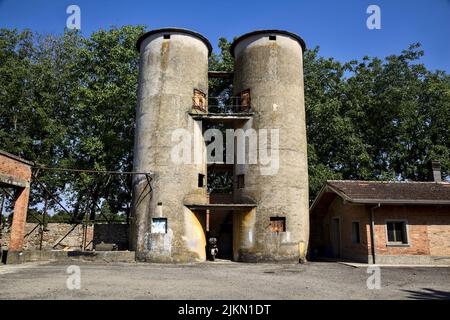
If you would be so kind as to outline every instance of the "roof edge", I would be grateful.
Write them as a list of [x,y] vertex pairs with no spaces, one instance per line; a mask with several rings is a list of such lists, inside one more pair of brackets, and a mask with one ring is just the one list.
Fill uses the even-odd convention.
[[357,198],[348,201],[357,204],[410,204],[425,205],[429,204],[438,205],[450,205],[450,200],[406,200],[399,199],[401,200],[387,199],[371,199]]
[[204,42],[208,49],[208,55],[211,55],[212,51],[212,46],[208,39],[201,34],[197,32],[187,29],[171,27],[167,27],[169,28],[163,28],[151,30],[141,35],[138,39],[136,43],[136,47],[137,51],[140,51],[140,47],[142,42],[148,37],[154,34],[160,33],[164,33],[164,32],[168,33],[172,32],[173,33],[182,33],[193,36],[199,39]]
[[355,204],[370,204],[401,205],[405,204],[416,205],[450,205],[450,200],[437,200],[415,199],[417,200],[409,199],[374,199],[356,198],[352,198],[340,189],[334,187],[329,183],[338,182],[367,182],[390,183],[400,183],[404,184],[411,183],[417,183],[440,184],[450,184],[447,182],[418,182],[384,181],[373,181],[351,180],[327,180],[314,200],[312,204],[309,209],[311,215],[324,193],[331,192],[335,194],[345,201]]
[[244,34],[236,38],[232,43],[230,47],[230,52],[233,57],[234,57],[234,50],[238,43],[245,39],[255,35],[264,34],[277,34],[289,36],[293,38],[298,41],[302,48],[303,54],[306,49],[306,44],[304,40],[298,35],[292,32],[284,30],[272,29],[268,29],[264,30],[257,30],[247,33]]
[[24,159],[20,157],[7,152],[2,150],[0,150],[0,155],[2,155],[11,159],[21,162],[30,166],[33,166],[34,164],[34,162]]
[[318,202],[324,193],[326,192],[328,185],[326,182],[322,187],[317,195],[313,201],[309,208],[309,212],[311,213],[315,208]]
[[342,183],[368,183],[389,184],[450,184],[450,182],[446,181],[438,181],[440,182],[432,181],[390,181],[370,180],[326,180],[326,183],[331,183],[335,182]]

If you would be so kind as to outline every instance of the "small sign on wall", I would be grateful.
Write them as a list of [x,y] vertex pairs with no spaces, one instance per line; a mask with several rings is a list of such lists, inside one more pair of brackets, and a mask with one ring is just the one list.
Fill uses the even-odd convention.
[[167,232],[167,218],[152,218],[151,228],[151,232],[154,234],[166,234]]

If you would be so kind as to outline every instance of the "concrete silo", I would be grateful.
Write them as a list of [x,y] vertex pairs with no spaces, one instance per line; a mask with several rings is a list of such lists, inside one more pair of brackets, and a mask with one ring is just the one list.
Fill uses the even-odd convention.
[[[197,215],[183,205],[185,201],[207,203],[206,184],[206,162],[204,142],[202,138],[201,122],[194,120],[188,113],[192,110],[194,95],[205,99],[208,89],[208,57],[211,52],[211,46],[208,40],[196,32],[174,28],[152,30],[141,36],[137,43],[137,47],[140,52],[140,60],[138,98],[134,154],[134,170],[138,172],[152,172],[151,190],[145,175],[135,175],[133,181],[133,200],[131,242],[131,248],[136,251],[136,259],[142,261],[173,262],[200,261],[205,260],[205,237]],[[183,163],[173,157],[174,146],[180,143],[185,138],[191,153],[183,158]]]
[[242,129],[254,129],[258,134],[258,153],[266,147],[262,138],[261,129],[267,130],[269,138],[274,128],[279,130],[279,146],[271,151],[278,152],[279,164],[271,167],[261,163],[260,157],[257,164],[235,165],[235,178],[242,180],[234,190],[238,201],[250,200],[255,202],[257,207],[242,215],[238,235],[239,255],[234,258],[244,261],[283,260],[301,260],[305,258],[309,232],[308,177],[303,71],[303,54],[305,47],[304,41],[297,35],[289,32],[277,30],[263,30],[249,33],[241,36],[234,41],[230,50],[235,59],[235,64],[233,88],[235,96],[242,96],[243,92],[250,93],[251,105],[254,114],[252,119],[246,122]]

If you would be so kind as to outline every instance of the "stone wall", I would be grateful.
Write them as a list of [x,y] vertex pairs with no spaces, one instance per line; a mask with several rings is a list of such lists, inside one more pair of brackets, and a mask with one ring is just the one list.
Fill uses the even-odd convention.
[[94,248],[98,244],[102,242],[107,243],[114,243],[118,246],[118,250],[129,250],[129,225],[125,224],[95,224],[93,232],[93,240]]
[[[42,237],[42,250],[50,250],[61,240],[60,244],[53,249],[77,250],[82,248],[84,231],[86,234],[86,242],[85,249],[92,250],[98,244],[102,242],[107,243],[113,243],[117,244],[119,250],[128,250],[128,225],[124,224],[95,224],[97,225],[89,224],[86,229],[83,225],[76,226],[72,224],[60,223],[49,223],[44,230]],[[40,226],[34,223],[26,223],[25,228],[24,250],[40,250],[41,238]],[[10,237],[10,228],[6,227],[2,230],[1,241],[3,250],[7,250],[9,245]],[[72,228],[74,230],[65,236]]]

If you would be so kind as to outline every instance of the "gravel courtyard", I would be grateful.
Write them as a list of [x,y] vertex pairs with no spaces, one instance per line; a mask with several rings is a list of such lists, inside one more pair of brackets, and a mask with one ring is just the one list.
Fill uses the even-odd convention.
[[450,268],[429,268],[425,267],[409,268],[381,268],[381,288],[369,290],[365,281],[371,276],[365,268],[356,268],[338,263],[311,262],[304,265],[294,264],[246,264],[230,262],[212,262],[197,264],[171,265],[135,263],[119,263],[113,264],[85,262],[73,262],[81,269],[81,278],[80,289],[68,290],[66,283],[68,278],[67,267],[71,264],[42,264],[0,265],[0,299],[284,299],[450,299]]

